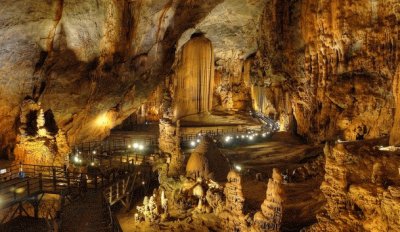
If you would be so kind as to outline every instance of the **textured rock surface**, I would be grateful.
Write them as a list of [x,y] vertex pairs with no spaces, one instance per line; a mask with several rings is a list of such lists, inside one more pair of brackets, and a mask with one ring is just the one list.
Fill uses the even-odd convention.
[[206,114],[210,112],[212,108],[213,93],[214,85],[214,57],[213,48],[210,40],[201,35],[199,35],[192,38],[184,45],[174,80],[174,103],[173,101],[174,108],[173,113],[176,119],[178,119],[185,116],[197,114]]
[[18,125],[19,107],[23,99],[28,96],[41,103],[44,111],[51,109],[58,127],[65,131],[70,145],[84,141],[96,139],[106,136],[109,130],[138,109],[158,84],[163,82],[165,76],[169,75],[176,51],[188,40],[193,32],[202,31],[211,39],[218,58],[241,59],[257,49],[256,36],[258,23],[265,1],[260,0],[246,1],[233,0],[229,1],[218,0],[190,1],[183,0],[137,1],[84,0],[36,1],[19,0],[11,2],[3,2],[0,11],[0,31],[2,35],[0,39],[0,135],[3,152],[10,152],[15,139]]
[[326,162],[325,165],[325,179],[321,186],[321,189],[327,200],[325,207],[326,212],[317,216],[318,223],[307,229],[307,231],[400,231],[400,225],[398,219],[400,215],[400,197],[399,193],[400,185],[400,176],[398,170],[400,163],[400,159],[398,155],[390,152],[381,152],[373,147],[374,143],[359,143],[350,144],[339,144],[325,147]]
[[169,165],[167,174],[171,176],[178,175],[182,171],[183,163],[183,154],[181,150],[180,145],[181,140],[180,139],[179,124],[177,125],[173,124],[170,120],[160,120],[159,128],[160,132],[159,141],[159,147],[162,152],[166,154],[170,158],[167,162]]
[[[260,68],[253,68],[258,75],[256,77],[269,92],[280,92],[280,99],[286,99],[288,92],[297,124],[297,132],[311,140],[318,141],[329,139],[336,139],[337,135],[346,139],[367,138],[374,138],[389,134],[393,121],[393,114],[392,109],[394,105],[391,83],[399,64],[399,40],[398,36],[400,15],[400,6],[398,1],[385,1],[381,0],[371,1],[364,0],[360,1],[327,0],[321,1],[279,1],[273,0],[267,1],[260,30],[260,53],[256,57],[256,63]],[[285,105],[275,101],[275,94],[268,99],[272,104],[271,111],[286,112]]]
[[281,226],[283,211],[284,191],[282,185],[283,177],[278,169],[273,169],[272,177],[268,181],[267,191],[266,194],[266,198],[261,206],[261,211],[257,212],[254,216],[254,227],[255,231],[281,231]]
[[222,183],[226,182],[226,176],[228,175],[230,168],[229,162],[216,145],[212,140],[213,139],[205,135],[202,140],[197,146],[191,154],[188,160],[186,168],[186,174],[194,179],[197,177],[208,178],[218,182]]

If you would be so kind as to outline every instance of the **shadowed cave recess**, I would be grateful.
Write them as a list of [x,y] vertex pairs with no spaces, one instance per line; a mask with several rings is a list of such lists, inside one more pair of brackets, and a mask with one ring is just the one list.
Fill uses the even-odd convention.
[[385,232],[400,231],[400,0],[144,0],[6,0],[0,2],[0,231],[125,231],[199,231],[255,232],[274,231],[330,232],[348,231]]

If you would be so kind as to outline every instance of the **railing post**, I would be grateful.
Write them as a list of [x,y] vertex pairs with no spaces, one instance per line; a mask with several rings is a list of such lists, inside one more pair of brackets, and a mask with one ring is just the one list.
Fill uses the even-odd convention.
[[70,187],[70,174],[68,170],[66,171],[67,179],[67,186],[69,190]]
[[30,196],[30,182],[28,178],[27,181],[27,195]]
[[116,192],[116,197],[118,200],[119,196],[119,182],[116,182],[116,189],[117,187]]
[[112,202],[112,184],[109,188],[109,194],[110,192],[109,201],[110,205]]
[[126,155],[127,169],[129,172],[129,157],[127,153]]
[[43,189],[42,177],[42,173],[39,173],[39,188],[41,192]]
[[56,191],[56,183],[57,185],[56,181],[57,183],[56,176],[56,172],[55,168],[52,169],[53,179],[53,190]]
[[13,188],[14,189],[13,194],[14,200],[16,200],[16,190],[15,192],[16,188],[14,183]]

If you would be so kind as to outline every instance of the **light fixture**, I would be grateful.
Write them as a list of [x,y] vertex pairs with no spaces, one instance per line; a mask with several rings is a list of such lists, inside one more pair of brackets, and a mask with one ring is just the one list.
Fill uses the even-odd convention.
[[96,154],[96,150],[95,149],[92,153],[94,156]]
[[253,135],[250,135],[249,138],[249,140],[253,140]]
[[136,149],[140,146],[139,145],[138,143],[134,143],[133,146],[134,149]]
[[93,162],[91,162],[91,166],[94,166],[96,164]]
[[234,166],[236,170],[240,172],[242,169],[242,167],[238,165],[236,165]]
[[196,142],[195,141],[191,141],[190,144],[193,148],[194,147],[196,146]]
[[129,145],[126,147],[131,148],[131,145]]
[[141,144],[137,146],[139,147],[138,148],[139,150],[143,150],[144,148],[145,147]]
[[196,142],[199,143],[200,143],[200,139],[197,139]]

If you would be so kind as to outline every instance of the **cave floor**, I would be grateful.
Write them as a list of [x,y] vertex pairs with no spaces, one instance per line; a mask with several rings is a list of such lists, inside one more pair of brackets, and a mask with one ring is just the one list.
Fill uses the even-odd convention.
[[[246,201],[246,205],[249,212],[259,210],[260,206],[265,199],[268,180],[272,173],[272,168],[279,168],[284,174],[287,169],[289,174],[296,168],[301,166],[308,161],[318,156],[323,154],[322,146],[318,146],[306,145],[299,139],[284,132],[274,133],[272,137],[261,143],[244,145],[233,147],[226,147],[221,150],[233,164],[242,166],[243,178],[243,191]],[[285,211],[282,226],[285,231],[297,231],[301,228],[316,221],[315,215],[320,211],[324,201],[321,191],[319,189],[323,175],[318,177],[299,182],[294,181],[283,185],[286,197],[284,204]],[[256,180],[255,173],[261,173],[264,178],[260,181]]]
[[[317,146],[305,145],[301,140],[286,133],[276,133],[270,138],[255,144],[243,144],[236,146],[222,148],[222,151],[231,163],[242,166],[243,180],[243,192],[246,200],[245,205],[245,213],[253,213],[260,209],[260,206],[265,198],[268,180],[272,172],[272,168],[279,168],[283,173],[287,169],[291,171],[298,167],[322,154],[322,146]],[[286,199],[284,205],[285,210],[282,227],[284,231],[298,231],[302,228],[315,222],[315,215],[320,211],[324,201],[322,194],[319,189],[323,175],[303,181],[286,183],[284,187],[286,194]],[[225,231],[218,227],[218,219],[212,214],[182,216],[182,220],[171,222],[166,222],[153,226],[147,225],[142,223],[136,224],[134,220],[134,210],[127,213],[120,212],[118,216],[121,225],[124,231]],[[263,179],[260,181],[255,178],[256,173],[262,173]]]
[[246,126],[253,125],[260,125],[260,122],[255,118],[250,115],[243,112],[232,113],[222,112],[213,112],[212,114],[202,115],[197,114],[184,117],[180,119],[180,124],[182,127],[195,126],[227,126],[242,125]]

